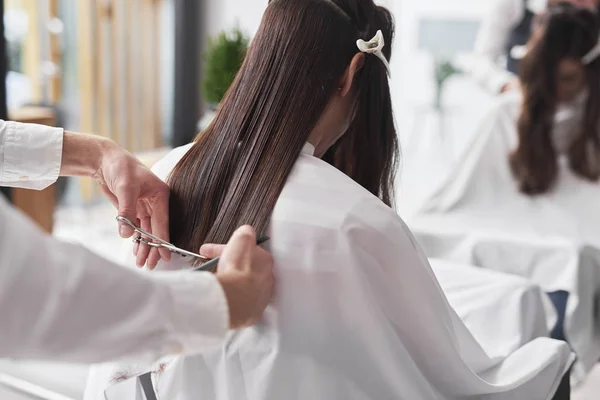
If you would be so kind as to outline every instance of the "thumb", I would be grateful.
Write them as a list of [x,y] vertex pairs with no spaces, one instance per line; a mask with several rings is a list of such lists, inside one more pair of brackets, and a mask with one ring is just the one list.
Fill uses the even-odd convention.
[[227,270],[232,268],[242,270],[250,266],[252,261],[253,251],[256,246],[256,234],[254,229],[250,226],[245,225],[236,230],[230,239],[222,254],[220,264],[224,266]]
[[226,246],[225,245],[213,244],[205,244],[201,246],[199,253],[203,256],[210,258],[214,258],[222,255],[223,252]]
[[[114,194],[117,199],[118,205],[118,215],[128,219],[134,223],[137,218],[137,209],[136,209],[138,194],[131,186],[125,185],[119,185]],[[127,238],[132,236],[134,232],[133,228],[124,223],[120,222],[119,233],[122,238]]]

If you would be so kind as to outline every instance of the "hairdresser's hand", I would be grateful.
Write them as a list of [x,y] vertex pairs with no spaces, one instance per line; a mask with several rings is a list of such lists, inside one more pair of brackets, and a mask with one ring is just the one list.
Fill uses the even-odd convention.
[[520,87],[520,83],[519,78],[514,78],[503,86],[500,91],[500,93],[506,93],[512,91],[519,90],[521,86]]
[[204,245],[200,250],[200,254],[211,258],[221,256],[217,269],[216,276],[223,288],[228,302],[230,315],[230,329],[237,329],[253,325],[259,321],[272,296],[274,286],[273,263],[272,257],[268,252],[256,245],[256,235],[252,227],[245,226],[238,229],[233,235],[227,245]]
[[[169,242],[169,221],[168,217],[169,187],[131,154],[110,140],[102,148],[101,164],[95,175],[96,179],[100,181],[104,193],[118,210],[118,215],[127,218],[139,227]],[[145,264],[151,269],[155,268],[160,259],[170,260],[172,254],[166,249],[152,249],[146,244],[141,243],[135,245],[134,251],[137,265],[141,267]],[[119,232],[122,238],[132,237],[134,230],[127,225],[119,222]]]

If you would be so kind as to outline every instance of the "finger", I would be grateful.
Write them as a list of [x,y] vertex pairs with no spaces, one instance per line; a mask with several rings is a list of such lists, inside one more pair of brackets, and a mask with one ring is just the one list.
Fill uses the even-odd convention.
[[273,263],[274,263],[272,255],[267,251],[259,246],[257,246],[253,252],[252,262],[253,268],[260,268],[264,270],[271,270],[272,272],[273,267]]
[[275,295],[275,276],[273,266],[273,256],[267,251],[258,246],[254,251],[252,262],[252,269],[251,273],[254,274],[255,279],[258,279],[262,303],[260,304],[263,310],[271,301]]
[[[139,246],[140,244],[137,240],[134,244],[133,250],[133,254],[136,258],[139,250]],[[136,218],[135,225],[139,227],[141,224],[140,220]]]
[[[136,232],[130,226],[120,221],[119,220],[118,225],[119,234],[123,238],[127,238],[132,236]],[[117,198],[110,190],[106,185],[101,185],[101,188],[105,196],[116,209],[119,209],[118,203],[119,205]],[[134,245],[134,255],[138,254],[137,253],[137,245]],[[134,223],[136,223],[136,220],[129,219]]]
[[135,241],[134,244],[132,251],[134,257],[136,257],[136,262],[137,260],[137,256],[139,249],[139,242]]
[[[151,222],[152,233],[165,241],[170,241],[169,234],[169,219],[168,215],[169,193],[167,189],[164,193],[159,194],[159,196],[155,201],[152,207],[150,216]],[[163,260],[168,261],[171,259],[171,252],[165,248],[160,248],[158,252],[160,256]]]
[[208,258],[213,258],[221,256],[222,253],[226,246],[225,245],[211,244],[204,244],[200,249],[200,255],[204,256]]
[[[150,246],[143,242],[139,243],[138,251],[136,257],[136,265],[139,267],[143,267],[145,264],[150,252]],[[147,217],[141,219],[141,228],[146,231],[149,227],[149,218]],[[146,239],[151,240],[147,236],[141,235]]]
[[254,229],[249,226],[242,226],[235,231],[225,248],[221,256],[221,260],[219,264],[227,269],[233,268],[241,270],[251,268],[252,266],[252,262],[253,252],[256,247],[256,235]]
[[[126,218],[133,222],[136,219],[137,215],[137,203],[139,195],[139,186],[130,185],[125,183],[117,184],[116,192],[112,193],[116,196],[118,203],[118,215]],[[133,228],[124,223],[120,223],[119,230],[121,237],[126,238],[131,237],[134,232]]]
[[151,270],[154,270],[157,266],[161,258],[158,248],[151,247],[148,258],[146,262],[146,266]]
[[[146,266],[151,270],[155,269],[161,257],[157,248],[149,246],[149,251],[148,256],[146,260]],[[151,229],[151,221],[149,217],[144,219],[143,225],[144,227],[143,229],[148,231],[148,232],[153,234],[153,231]]]
[[151,246],[150,251],[146,262],[146,266],[151,270],[155,269],[157,267],[158,263],[161,259],[160,252],[159,254],[159,249]]

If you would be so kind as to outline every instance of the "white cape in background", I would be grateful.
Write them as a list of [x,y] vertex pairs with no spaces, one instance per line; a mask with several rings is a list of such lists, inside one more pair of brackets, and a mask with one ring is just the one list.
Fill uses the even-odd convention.
[[[335,168],[312,156],[308,145],[298,160],[278,201],[271,220],[269,250],[274,254],[277,282],[276,296],[258,326],[231,333],[222,347],[198,355],[169,358],[164,372],[158,374],[157,385],[161,398],[170,400],[223,399],[321,400],[382,399],[513,399],[544,400],[551,397],[572,357],[567,344],[545,338],[539,338],[525,345],[506,358],[492,358],[484,351],[449,305],[425,257],[406,226],[396,213]],[[86,400],[104,400],[103,392],[122,371],[133,374],[160,369],[158,363],[152,367],[137,365],[109,365],[94,367],[86,391]],[[177,149],[155,167],[155,171],[164,179],[188,147]]]
[[565,334],[579,358],[574,371],[578,381],[595,365],[600,355],[600,327],[595,311],[596,295],[600,286],[600,226],[600,185],[580,179],[569,169],[564,158],[559,159],[560,169],[557,186],[547,194],[531,197],[521,194],[518,190],[508,164],[508,155],[518,144],[516,124],[522,100],[520,94],[509,94],[501,99],[496,107],[484,118],[480,129],[443,184],[425,203],[421,210],[406,219],[428,256],[448,259],[520,275],[532,280],[548,292],[563,290],[570,293],[565,320]]
[[555,309],[546,293],[542,291],[540,287],[521,277],[464,264],[438,259],[428,259],[439,283],[451,306],[489,356],[505,358],[522,346],[538,337],[548,337],[557,320]]

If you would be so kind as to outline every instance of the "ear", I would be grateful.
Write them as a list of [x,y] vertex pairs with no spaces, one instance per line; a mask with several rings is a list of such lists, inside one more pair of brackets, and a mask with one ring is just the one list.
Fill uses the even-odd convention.
[[363,67],[365,62],[365,54],[359,51],[352,59],[349,65],[343,75],[339,87],[340,96],[345,97],[351,91],[356,75]]

